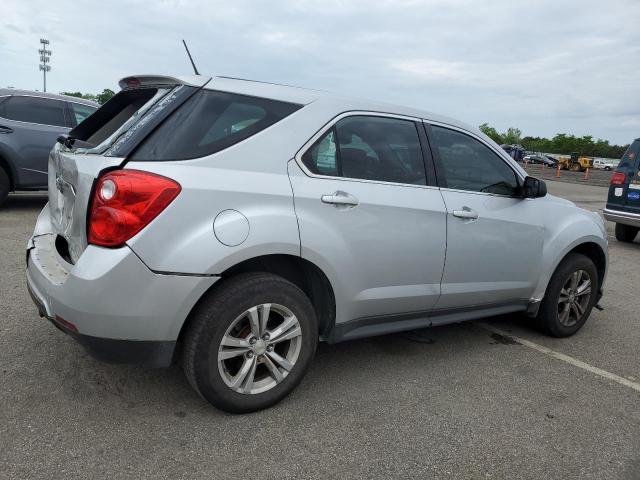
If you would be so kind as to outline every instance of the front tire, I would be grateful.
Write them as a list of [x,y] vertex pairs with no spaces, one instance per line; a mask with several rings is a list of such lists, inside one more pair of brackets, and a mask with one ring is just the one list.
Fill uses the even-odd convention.
[[8,175],[2,167],[0,167],[0,207],[5,202],[8,196],[10,189],[10,180]]
[[298,385],[314,357],[318,339],[318,328],[314,310],[307,296],[295,285],[281,277],[267,273],[246,273],[231,278],[202,300],[195,310],[185,338],[183,365],[188,380],[201,396],[219,409],[232,413],[246,413],[270,407],[280,401]]
[[596,301],[599,285],[597,270],[592,260],[582,254],[570,253],[561,263],[552,276],[540,308],[537,319],[539,325],[544,332],[555,337],[567,337],[576,333],[586,322]]
[[638,227],[634,227],[627,225],[616,223],[615,228],[615,236],[617,240],[622,242],[629,243],[633,242],[638,233],[639,229]]

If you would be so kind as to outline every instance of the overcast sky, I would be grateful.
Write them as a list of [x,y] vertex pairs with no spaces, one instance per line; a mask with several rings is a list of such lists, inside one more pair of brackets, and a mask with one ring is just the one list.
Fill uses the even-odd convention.
[[51,40],[52,55],[48,91],[98,92],[107,87],[117,91],[117,79],[135,73],[190,73],[190,66],[180,41],[185,37],[201,73],[224,75],[298,85],[414,106],[452,116],[476,125],[486,121],[501,131],[510,126],[519,127],[525,135],[551,136],[559,132],[595,136],[623,145],[640,136],[640,0],[529,0],[369,0],[288,0],[284,1],[192,0],[2,0],[0,19],[0,86],[42,90],[42,74],[38,70],[39,39],[43,36]]

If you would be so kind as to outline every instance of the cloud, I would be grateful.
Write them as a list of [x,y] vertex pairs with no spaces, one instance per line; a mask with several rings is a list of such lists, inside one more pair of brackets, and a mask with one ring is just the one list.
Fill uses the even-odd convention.
[[411,76],[418,81],[437,82],[457,82],[468,78],[469,70],[468,65],[464,63],[430,59],[418,59],[410,59],[392,60],[388,63],[390,68]]
[[640,116],[640,72],[634,62],[640,56],[640,30],[634,20],[640,17],[640,3],[636,0],[538,0],[534,2],[451,0],[287,0],[276,1],[168,0],[86,0],[3,0],[3,27],[0,31],[0,85],[39,89],[41,78],[38,68],[38,40],[42,34],[51,40],[52,70],[47,82],[54,91],[75,90],[95,92],[107,88],[117,89],[118,78],[135,73],[191,73],[180,39],[186,38],[200,71],[292,84],[410,105],[456,117],[473,124],[488,122],[501,130],[513,125],[532,135],[552,135],[558,132],[589,134],[623,144],[637,137],[637,120]]

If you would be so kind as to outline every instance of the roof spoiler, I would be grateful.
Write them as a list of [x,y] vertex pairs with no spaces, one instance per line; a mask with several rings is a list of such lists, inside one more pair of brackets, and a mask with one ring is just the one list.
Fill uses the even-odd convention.
[[177,85],[187,85],[197,87],[201,87],[208,83],[211,79],[211,77],[197,75],[189,76],[175,76],[153,75],[134,75],[123,78],[119,82],[120,89],[135,88],[143,86],[154,86]]

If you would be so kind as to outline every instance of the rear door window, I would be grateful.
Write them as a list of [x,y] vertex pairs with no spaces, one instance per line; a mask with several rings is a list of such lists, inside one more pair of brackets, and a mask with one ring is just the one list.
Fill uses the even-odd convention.
[[303,162],[309,171],[315,174],[378,181],[419,185],[426,185],[425,165],[420,141],[415,122],[409,120],[361,115],[343,118],[309,148],[302,157]]
[[202,157],[215,153],[244,140],[276,123],[300,108],[298,104],[211,90],[201,90],[194,95],[164,121],[136,150],[130,158],[135,161],[160,161],[190,159]]
[[38,97],[22,96],[12,96],[0,104],[0,116],[12,120],[45,125],[65,127],[66,125],[64,113],[64,102],[59,100]]
[[96,111],[97,107],[92,106],[73,102],[68,102],[71,110],[72,118],[72,123],[74,127],[79,124]]

